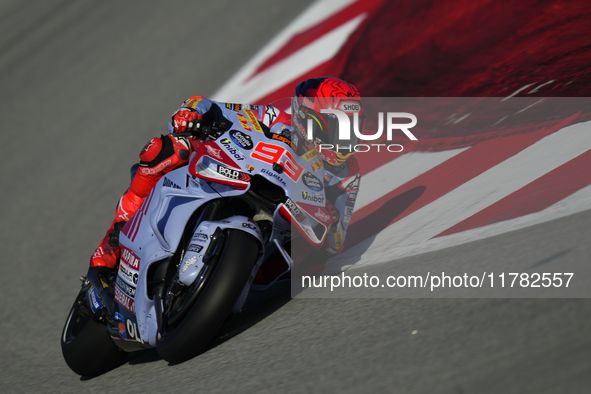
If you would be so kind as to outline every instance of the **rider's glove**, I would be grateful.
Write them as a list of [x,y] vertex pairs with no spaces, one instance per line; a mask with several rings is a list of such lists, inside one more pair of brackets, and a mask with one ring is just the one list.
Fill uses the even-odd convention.
[[176,133],[191,132],[199,130],[201,126],[202,116],[198,112],[193,109],[189,108],[181,108],[172,115],[172,124],[174,128]]

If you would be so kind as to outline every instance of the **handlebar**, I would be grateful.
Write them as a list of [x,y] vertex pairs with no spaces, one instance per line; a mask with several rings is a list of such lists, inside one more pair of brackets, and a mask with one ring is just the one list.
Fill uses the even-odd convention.
[[174,135],[184,137],[199,137],[197,138],[205,137],[209,137],[215,140],[220,137],[223,133],[230,128],[223,122],[222,123],[213,121],[211,124],[201,126],[198,130],[179,133],[174,133]]

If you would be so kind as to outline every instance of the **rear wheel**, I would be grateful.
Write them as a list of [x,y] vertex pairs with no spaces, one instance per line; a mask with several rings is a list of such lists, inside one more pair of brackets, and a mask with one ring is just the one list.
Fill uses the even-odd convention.
[[89,313],[86,303],[86,287],[80,292],[70,311],[64,327],[61,339],[61,344],[63,356],[69,367],[76,373],[83,376],[93,377],[104,373],[122,364],[127,354],[119,349],[110,338],[106,325],[96,321],[94,317]]
[[167,301],[169,305],[165,310],[163,317],[163,329],[157,344],[157,350],[161,357],[172,363],[180,363],[198,355],[213,337],[228,315],[232,307],[240,295],[249,278],[258,256],[260,242],[253,235],[237,230],[227,230],[223,251],[217,262],[212,263],[203,279],[188,287],[184,291]]

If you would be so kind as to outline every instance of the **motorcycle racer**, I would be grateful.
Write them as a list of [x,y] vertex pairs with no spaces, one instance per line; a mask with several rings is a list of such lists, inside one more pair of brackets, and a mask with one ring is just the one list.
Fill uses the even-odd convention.
[[[328,244],[326,250],[327,254],[337,254],[343,251],[346,234],[359,189],[360,179],[359,165],[353,153],[352,145],[357,141],[338,141],[338,120],[335,115],[320,112],[324,109],[332,109],[343,110],[352,119],[349,123],[353,125],[355,111],[360,123],[358,130],[363,131],[364,115],[364,109],[361,97],[356,87],[340,79],[332,77],[306,79],[298,84],[292,102],[292,140],[297,147],[296,153],[314,149],[319,152],[325,169],[324,184],[328,208],[332,215],[333,223],[328,233]],[[312,140],[308,140],[308,119],[312,127]]]
[[[200,145],[199,138],[186,136],[187,132],[193,132],[227,112],[246,110],[268,129],[269,135],[277,135],[292,141],[296,148],[296,153],[310,160],[322,160],[325,170],[324,180],[327,205],[333,223],[329,229],[325,251],[329,254],[341,253],[344,246],[344,241],[359,187],[359,166],[351,152],[343,154],[337,150],[322,149],[321,144],[335,142],[334,117],[320,113],[320,109],[338,109],[342,103],[354,101],[360,105],[359,115],[364,115],[359,93],[353,85],[333,77],[307,79],[297,85],[295,95],[292,101],[293,133],[291,116],[271,105],[252,105],[217,102],[200,96],[194,96],[186,100],[179,109],[174,112],[168,134],[150,140],[139,154],[140,161],[132,167],[132,182],[117,204],[115,217],[106,234],[90,259],[90,266],[101,272],[109,272],[117,267],[119,256],[119,234],[124,225],[137,211],[144,200],[161,177],[171,171],[188,164],[191,153],[197,151]],[[310,116],[318,121],[314,125],[312,142],[306,139],[305,125]]]
[[201,123],[212,121],[208,117],[215,117],[218,112],[233,111],[247,110],[260,122],[268,127],[271,133],[280,135],[284,132],[289,139],[290,116],[274,107],[269,105],[247,105],[217,102],[200,96],[193,96],[185,101],[180,108],[173,113],[169,134],[151,139],[144,147],[139,155],[140,161],[132,167],[132,182],[117,204],[115,217],[106,234],[90,259],[90,266],[100,271],[108,272],[116,268],[119,256],[119,234],[124,225],[137,211],[151,190],[162,176],[180,167],[188,164],[191,153],[197,151],[201,141],[195,137],[187,137],[179,134],[201,129]]

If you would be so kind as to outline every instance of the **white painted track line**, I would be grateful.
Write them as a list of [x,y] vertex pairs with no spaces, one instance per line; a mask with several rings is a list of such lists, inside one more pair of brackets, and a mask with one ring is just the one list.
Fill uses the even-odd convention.
[[587,186],[568,197],[542,211],[501,222],[442,237],[433,238],[418,244],[395,247],[379,250],[375,248],[369,249],[366,254],[362,252],[373,242],[374,236],[340,255],[329,260],[325,273],[333,273],[348,269],[352,266],[359,267],[383,263],[402,258],[443,249],[525,228],[534,225],[591,209],[591,186]]
[[329,265],[338,266],[358,259],[356,266],[390,261],[411,252],[415,254],[450,246],[457,242],[462,243],[502,233],[554,218],[556,213],[568,214],[591,208],[589,186],[541,212],[480,228],[431,240],[436,235],[487,207],[554,169],[578,156],[591,148],[591,122],[585,122],[566,127],[546,137],[496,166],[488,170],[426,206],[396,222],[378,234],[366,240],[335,258]]
[[362,177],[361,184],[355,207],[355,212],[408,182],[469,148],[456,149],[438,152],[411,152],[404,154],[393,160],[375,169]]
[[[268,69],[261,73],[265,77],[256,79],[256,84],[252,84],[253,80],[247,81],[261,65],[283,47],[293,36],[310,28],[340,11],[355,2],[357,0],[322,0],[316,2],[308,8],[279,34],[275,37],[249,61],[213,95],[212,99],[227,102],[234,102],[249,103],[254,102],[270,93],[304,72],[323,62],[332,58],[344,43],[360,21],[358,21],[354,28],[342,37],[342,42],[334,42],[335,47],[327,49],[333,55],[312,65],[293,70],[293,63],[291,69],[282,69],[281,75],[276,72],[267,75]],[[273,84],[274,88],[264,87],[266,83]],[[305,63],[310,63],[315,59],[311,58]]]
[[328,60],[332,59],[365,17],[364,13],[324,35],[312,43],[295,52],[286,58],[279,61],[247,81],[240,83],[229,91],[219,91],[215,96],[225,97],[224,101],[251,103],[277,90],[293,79],[313,69]]

